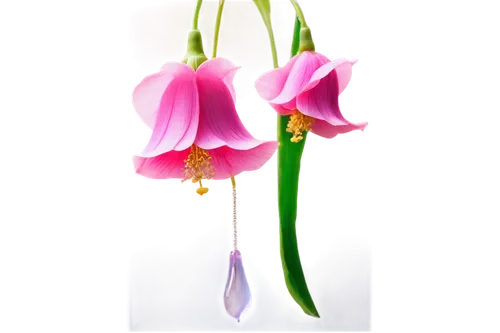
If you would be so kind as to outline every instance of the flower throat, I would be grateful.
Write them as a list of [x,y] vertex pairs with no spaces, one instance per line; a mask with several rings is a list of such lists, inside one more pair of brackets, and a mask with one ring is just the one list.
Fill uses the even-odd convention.
[[191,179],[193,183],[199,182],[200,186],[197,190],[198,194],[202,195],[208,192],[208,188],[203,187],[201,181],[203,179],[209,180],[215,176],[214,167],[211,162],[212,158],[209,153],[205,150],[195,145],[191,145],[190,152],[186,160],[184,160],[185,165],[184,168],[184,178],[181,182]]
[[303,139],[303,135],[302,135],[304,131],[309,131],[314,121],[314,118],[303,114],[297,111],[291,115],[287,126],[286,132],[292,133],[293,135],[290,141],[296,143],[297,143]]

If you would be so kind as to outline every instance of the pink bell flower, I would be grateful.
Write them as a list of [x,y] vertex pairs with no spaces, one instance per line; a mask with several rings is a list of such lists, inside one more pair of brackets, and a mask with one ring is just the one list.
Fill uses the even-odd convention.
[[291,142],[297,142],[303,139],[302,132],[309,131],[326,138],[332,138],[339,134],[345,133],[355,130],[364,130],[368,123],[362,123],[354,124],[345,119],[339,110],[338,98],[350,81],[352,68],[356,61],[350,61],[343,58],[331,61],[325,56],[319,53],[310,51],[305,51],[294,57],[283,67],[266,72],[257,79],[255,86],[260,96],[265,100],[281,115],[291,115],[287,130],[292,133]]
[[201,185],[201,179],[226,179],[246,171],[259,170],[272,156],[280,143],[273,141],[263,141],[255,139],[245,128],[237,114],[235,106],[235,90],[232,82],[238,68],[225,58],[215,58],[206,61],[200,65],[196,71],[187,65],[176,62],[167,62],[159,72],[146,77],[133,91],[133,105],[140,118],[153,130],[150,140],[143,152],[133,157],[134,166],[137,173],[148,178],[160,179],[175,178],[200,182],[200,188],[196,191],[201,195],[209,191]]

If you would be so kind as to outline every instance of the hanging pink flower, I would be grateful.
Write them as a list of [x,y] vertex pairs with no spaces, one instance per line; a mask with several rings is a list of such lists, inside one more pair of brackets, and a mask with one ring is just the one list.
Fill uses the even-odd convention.
[[303,139],[302,132],[310,131],[325,138],[332,138],[339,134],[345,133],[355,130],[364,130],[368,123],[355,124],[348,121],[341,114],[338,103],[338,97],[350,81],[352,65],[357,61],[350,61],[343,58],[332,61],[320,53],[309,51],[305,51],[292,58],[284,67],[272,70],[260,76],[256,81],[255,86],[260,96],[265,100],[281,115],[291,115],[287,130],[292,133],[291,142],[297,142]]
[[166,63],[158,73],[146,77],[136,88],[133,94],[133,103],[136,111],[145,124],[153,129],[150,140],[143,152],[133,157],[135,169],[138,174],[155,179],[178,178],[184,181],[190,179],[193,183],[200,182],[200,188],[196,191],[201,195],[209,191],[201,185],[201,179],[226,179],[245,171],[257,170],[269,160],[280,144],[275,141],[261,141],[253,138],[245,128],[238,116],[235,107],[235,91],[232,81],[238,67],[223,58],[215,58],[204,62],[196,71],[184,64],[175,62]]

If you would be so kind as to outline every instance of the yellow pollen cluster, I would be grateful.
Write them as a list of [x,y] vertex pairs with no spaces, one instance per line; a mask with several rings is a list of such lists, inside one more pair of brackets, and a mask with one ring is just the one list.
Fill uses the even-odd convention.
[[314,118],[303,114],[297,111],[291,115],[288,123],[286,131],[293,134],[292,138],[289,140],[292,142],[297,143],[303,139],[302,135],[304,131],[309,131],[314,121]]
[[211,163],[211,157],[207,151],[195,145],[191,145],[190,152],[186,160],[184,160],[185,165],[184,170],[184,178],[183,182],[189,179],[191,179],[193,183],[199,182],[201,187],[196,190],[198,194],[202,195],[208,192],[208,188],[203,187],[201,181],[203,178],[208,180],[215,176],[214,167]]

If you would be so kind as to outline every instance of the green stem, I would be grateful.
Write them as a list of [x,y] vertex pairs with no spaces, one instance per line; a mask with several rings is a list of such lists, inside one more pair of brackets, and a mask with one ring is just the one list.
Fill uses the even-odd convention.
[[276,38],[274,37],[273,22],[271,18],[271,11],[272,9],[271,4],[271,0],[252,0],[255,7],[259,13],[261,19],[264,24],[269,42],[271,53],[271,57],[274,68],[278,68],[280,64],[278,60],[278,48],[276,45]]
[[279,66],[278,62],[276,46],[275,42],[274,35],[271,23],[269,17],[269,24],[266,24],[266,26],[268,33],[270,41],[274,68],[278,68]]
[[[290,0],[295,9],[297,17],[300,21],[300,27],[299,31],[300,37],[299,39],[300,41],[298,49],[298,53],[305,51],[315,51],[315,47],[309,27],[307,26],[303,12],[296,0]],[[297,24],[295,27],[297,28]]]
[[193,30],[197,30],[198,28],[198,23],[199,13],[201,8],[202,2],[204,0],[198,0],[197,3],[194,14],[192,28]]
[[295,9],[296,13],[300,20],[301,26],[304,28],[308,28],[308,26],[307,26],[303,12],[301,8],[296,0],[290,0]]
[[291,53],[290,57],[292,58],[293,57],[298,53],[300,42],[300,36],[301,24],[299,19],[297,15],[296,18],[294,27],[294,31],[291,49]]
[[219,3],[218,11],[217,13],[215,29],[214,34],[214,40],[213,47],[212,58],[215,58],[217,53],[218,40],[220,27],[222,14],[225,0],[221,0]]
[[[279,226],[277,239],[278,245],[278,255],[283,281],[289,297],[296,306],[306,315],[317,319],[321,318],[306,281],[302,260],[299,250],[299,243],[297,226],[298,216],[298,201],[301,172],[303,168],[303,160],[304,152],[308,142],[309,134],[305,135],[303,140],[296,143],[289,141],[293,134],[286,132],[289,116],[276,115],[275,137],[280,143],[276,158],[277,184],[275,191],[277,198],[277,209]],[[274,68],[279,68],[278,53],[269,10],[265,10],[263,2],[254,0],[267,32]],[[292,43],[292,55],[297,52],[294,48],[299,49],[299,40],[303,36],[300,22],[296,19]],[[302,26],[307,27],[307,22],[303,21]],[[300,15],[301,11],[295,10]]]
[[303,160],[304,154],[309,138],[309,134],[297,143],[289,141],[293,134],[286,132],[289,116],[284,116],[276,115],[276,129],[277,139],[280,143],[276,160],[278,183],[278,216],[279,220],[278,241],[278,257],[280,265],[282,278],[289,297],[294,304],[306,315],[317,319],[322,318],[312,296],[307,283],[301,256],[299,249],[298,226],[298,203],[300,179],[303,168]]
[[191,26],[191,28],[188,33],[186,44],[186,53],[182,59],[182,62],[186,64],[195,70],[208,58],[205,55],[205,50],[203,46],[203,37],[200,30],[200,17],[201,5],[203,2],[203,0],[197,0],[193,10],[193,20]]

